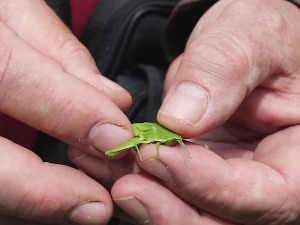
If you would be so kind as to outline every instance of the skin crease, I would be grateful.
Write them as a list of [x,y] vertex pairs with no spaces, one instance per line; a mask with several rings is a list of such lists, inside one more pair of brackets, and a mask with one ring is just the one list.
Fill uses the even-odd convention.
[[[70,158],[93,179],[81,172],[68,167],[44,163],[32,152],[4,138],[0,139],[1,151],[0,174],[0,223],[17,225],[22,224],[34,225],[38,224],[105,224],[112,215],[113,206],[108,191],[94,180],[101,181],[105,186],[113,186],[111,194],[115,203],[138,221],[147,224],[204,224],[209,225],[256,224],[299,224],[300,208],[298,136],[299,132],[299,54],[297,50],[300,38],[300,12],[295,6],[282,0],[247,0],[241,1],[221,0],[200,19],[187,44],[185,52],[171,65],[166,82],[166,97],[158,116],[159,122],[187,138],[192,138],[195,143],[187,144],[193,158],[188,160],[180,147],[160,147],[160,160],[156,159],[156,146],[148,145],[141,148],[144,162],[136,161],[146,173],[134,174],[140,170],[134,165],[131,154],[119,160],[108,161],[99,152],[115,146],[132,137],[130,123],[120,109],[127,110],[130,104],[130,97],[124,90],[99,75],[94,63],[84,47],[80,44],[45,5],[43,1],[1,0],[0,15],[1,42],[0,57],[0,111],[29,125],[65,141],[72,146],[69,151]],[[101,202],[105,209],[99,213],[95,207],[77,211],[77,207],[88,202]],[[120,128],[114,139],[109,137],[115,127]],[[180,111],[193,106],[198,110]],[[175,97],[177,105],[172,102],[171,95]],[[10,133],[11,140],[19,139]],[[52,26],[51,32],[43,28]],[[189,90],[196,91],[194,96]],[[92,221],[83,220],[92,217]]]
[[[111,198],[107,190],[93,179],[87,176],[82,172],[69,167],[42,162],[31,150],[38,139],[37,130],[42,131],[86,152],[95,155],[104,156],[100,151],[110,145],[117,145],[132,137],[131,125],[123,112],[130,108],[131,98],[127,92],[101,75],[87,50],[64,25],[49,7],[41,0],[32,1],[14,0],[0,0],[0,107],[0,155],[0,224],[18,225],[67,224],[106,224],[112,215],[113,205]],[[132,171],[132,167],[124,164],[116,164],[116,171],[124,171],[128,173]],[[118,133],[113,142],[102,138],[107,133]]]
[[[158,115],[158,122],[192,141],[187,146],[191,153],[191,160],[186,157],[180,146],[169,148],[165,146],[160,146],[160,159],[156,158],[156,145],[145,145],[141,147],[143,162],[136,157],[137,164],[145,171],[140,174],[131,174],[118,179],[111,191],[114,202],[140,223],[147,224],[191,224],[220,225],[226,224],[259,225],[300,224],[299,136],[300,129],[299,76],[300,55],[298,49],[300,38],[300,10],[292,4],[282,0],[247,0],[241,1],[221,0],[200,19],[189,39],[184,52],[172,64],[168,72],[165,84],[165,98]],[[92,172],[87,160],[81,167],[91,175],[95,177],[100,174]]]

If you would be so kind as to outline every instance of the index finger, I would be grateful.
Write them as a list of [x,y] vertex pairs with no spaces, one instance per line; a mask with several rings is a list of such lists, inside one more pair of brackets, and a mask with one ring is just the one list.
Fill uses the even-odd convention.
[[[3,22],[20,37],[38,51],[57,62],[59,64],[69,73],[74,75],[87,82],[103,92],[123,110],[127,110],[129,106],[128,100],[124,101],[125,95],[129,100],[130,96],[121,87],[105,77],[101,75],[92,57],[84,45],[80,43],[76,37],[72,33],[46,4],[45,1],[24,1],[17,0],[13,1],[4,1],[0,10],[0,17]],[[123,92],[124,97],[120,98],[114,94],[119,91]],[[30,28],[30,32],[28,32],[28,28]]]
[[[97,155],[98,150],[105,150],[125,141],[132,135],[131,125],[129,121],[122,111],[107,97],[100,91],[91,85],[68,73],[56,62],[50,58],[44,56],[18,37],[15,33],[3,24],[0,24],[1,34],[0,41],[2,44],[0,55],[2,59],[0,67],[0,110],[9,115],[28,124],[33,127],[58,138],[70,144],[93,153]],[[114,94],[118,96],[129,104],[127,96],[122,89]]]

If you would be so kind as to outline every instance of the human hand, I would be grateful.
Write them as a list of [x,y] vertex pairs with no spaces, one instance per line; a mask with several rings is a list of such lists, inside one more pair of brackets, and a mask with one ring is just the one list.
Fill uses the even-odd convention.
[[278,0],[270,1],[253,0],[245,1],[224,0],[219,2],[202,17],[191,35],[184,52],[172,65],[168,73],[166,84],[166,96],[157,118],[160,123],[199,144],[187,144],[192,157],[191,161],[185,156],[180,146],[171,148],[161,146],[159,160],[156,159],[156,148],[150,145],[142,147],[143,162],[137,161],[140,167],[159,179],[144,175],[128,175],[117,181],[112,190],[112,195],[115,202],[140,222],[151,224],[203,224],[207,225],[236,224],[299,224],[300,211],[299,207],[300,189],[299,142],[300,123],[299,81],[300,55],[298,49],[300,42],[300,11],[290,3]]
[[[0,0],[0,39],[1,43],[0,52],[0,88],[1,134],[16,142],[28,147],[33,147],[36,138],[34,129],[38,129],[90,154],[102,157],[101,150],[125,141],[132,135],[132,129],[129,121],[120,109],[125,110],[130,106],[130,96],[121,88],[100,75],[92,58],[87,51],[46,5],[44,1]],[[112,203],[109,193],[99,184],[79,171],[66,166],[43,163],[33,152],[2,137],[0,141],[0,200],[0,224],[8,224],[13,225],[22,224],[45,224],[49,223],[62,224],[103,224],[110,219],[112,212]],[[7,121],[6,114],[30,126],[26,143],[20,140],[24,140],[24,134],[10,130],[12,123],[2,123]],[[109,138],[110,133],[114,133],[114,138]],[[14,128],[20,128],[18,123]]]

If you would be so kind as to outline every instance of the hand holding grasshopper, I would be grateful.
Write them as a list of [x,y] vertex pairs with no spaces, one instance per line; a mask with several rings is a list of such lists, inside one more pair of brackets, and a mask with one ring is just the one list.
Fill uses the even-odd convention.
[[159,157],[159,145],[161,144],[169,146],[172,146],[178,143],[181,145],[185,152],[188,157],[191,158],[190,154],[187,148],[183,142],[182,137],[178,135],[156,123],[145,122],[143,123],[136,123],[132,124],[133,129],[134,133],[134,137],[128,141],[112,149],[105,152],[105,155],[109,156],[113,156],[120,152],[133,148],[137,151],[141,161],[143,161],[139,148],[140,144],[156,143],[157,151],[157,157]]
[[[299,206],[300,192],[300,156],[299,151],[300,135],[300,52],[297,46],[300,46],[300,10],[287,1],[276,0],[272,1],[259,0],[243,1],[221,0],[203,16],[197,24],[187,43],[184,53],[178,57],[169,69],[166,85],[166,96],[158,116],[158,122],[186,138],[193,138],[196,143],[187,145],[194,160],[188,160],[180,155],[180,151],[176,151],[161,145],[160,160],[156,160],[156,150],[151,146],[145,145],[142,152],[144,162],[137,161],[140,167],[160,180],[154,179],[150,176],[137,174],[123,177],[113,186],[112,195],[116,203],[141,223],[154,224],[224,225],[245,224],[265,225],[274,224],[283,224],[296,225],[300,223],[300,210]],[[209,150],[202,146],[206,144]]]
[[[38,139],[37,132],[41,131],[92,154],[103,155],[96,150],[111,144],[111,140],[100,144],[96,141],[104,130],[115,129],[120,131],[114,131],[118,136],[113,144],[118,144],[128,138],[131,134],[130,122],[120,109],[124,110],[130,106],[130,97],[123,89],[102,76],[98,70],[91,56],[87,50],[47,5],[44,1],[0,0],[0,29],[1,37],[0,56],[1,60],[0,67],[0,180],[1,187],[0,198],[0,224],[6,225],[78,224],[104,224],[110,219],[113,208],[111,197],[105,188],[86,175],[73,168],[55,164],[45,163],[32,151]],[[100,125],[106,126],[103,130]]]

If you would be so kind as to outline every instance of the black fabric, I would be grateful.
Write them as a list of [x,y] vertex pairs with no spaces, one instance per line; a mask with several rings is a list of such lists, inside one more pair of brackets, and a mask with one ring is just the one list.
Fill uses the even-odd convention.
[[300,8],[300,1],[298,0],[288,0],[286,1],[290,2],[294,4],[299,8]]
[[95,59],[98,66],[102,73],[109,78],[114,79],[116,74],[130,68],[133,64],[144,63],[157,64],[162,65],[165,61],[164,53],[162,49],[163,31],[168,17],[177,0],[102,0],[98,7],[97,6],[83,33],[81,40],[87,47]]
[[87,47],[93,56],[101,73],[122,86],[132,95],[133,101],[132,106],[127,115],[132,122],[156,121],[156,115],[161,103],[161,96],[164,77],[168,64],[163,47],[164,32],[167,21],[171,12],[178,0],[102,0],[93,13],[85,28],[81,38],[82,43]]
[[130,109],[127,113],[128,118],[135,122],[142,122],[147,121],[152,122],[156,122],[156,116],[159,108],[161,104],[161,99],[163,87],[163,81],[165,73],[165,69],[154,65],[148,64],[139,64],[132,69],[123,73],[118,74],[116,78],[116,82],[125,88],[132,95],[133,103]]
[[168,61],[172,61],[183,52],[187,41],[190,35],[196,24],[204,13],[212,6],[218,1],[216,0],[204,0],[200,1],[196,1],[189,4],[185,4],[180,7],[177,7],[174,11],[168,24],[165,31],[165,36],[164,43],[167,55]]
[[71,27],[71,8],[70,1],[68,0],[46,0],[45,2],[50,6],[65,24],[69,27]]

